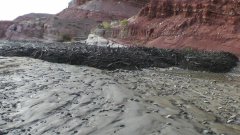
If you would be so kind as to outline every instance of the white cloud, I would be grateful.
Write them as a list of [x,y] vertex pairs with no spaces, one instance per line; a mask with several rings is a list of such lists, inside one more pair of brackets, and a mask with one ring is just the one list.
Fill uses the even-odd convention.
[[0,0],[0,20],[10,20],[14,19],[19,16],[22,15],[30,13],[47,13],[54,14],[59,12],[68,6],[68,2],[71,0]]

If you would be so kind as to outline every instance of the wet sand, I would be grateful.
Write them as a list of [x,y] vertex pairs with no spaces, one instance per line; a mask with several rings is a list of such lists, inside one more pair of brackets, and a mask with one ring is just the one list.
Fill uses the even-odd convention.
[[196,135],[205,134],[228,135],[240,135],[240,79],[238,71],[231,73],[220,74],[212,73],[189,71],[176,68],[160,69],[162,68],[155,68],[132,71],[124,70],[117,70],[111,71],[101,70],[84,66],[76,66],[64,64],[57,64],[29,58],[5,57],[0,57],[0,134],[18,135],[53,135],[57,134],[66,135],[165,135]]

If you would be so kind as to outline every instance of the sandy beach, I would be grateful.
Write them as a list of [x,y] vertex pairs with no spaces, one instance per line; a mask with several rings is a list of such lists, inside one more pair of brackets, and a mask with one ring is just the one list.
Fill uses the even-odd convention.
[[76,66],[64,64],[57,64],[29,58],[7,57],[0,57],[0,134],[17,135],[53,135],[57,134],[66,135],[169,135],[192,135],[205,134],[228,135],[240,135],[240,76],[238,67],[234,72],[221,74],[213,73],[190,71],[174,68],[163,69],[159,68],[155,68],[131,71],[125,70],[118,70],[110,71],[97,69],[84,66]]

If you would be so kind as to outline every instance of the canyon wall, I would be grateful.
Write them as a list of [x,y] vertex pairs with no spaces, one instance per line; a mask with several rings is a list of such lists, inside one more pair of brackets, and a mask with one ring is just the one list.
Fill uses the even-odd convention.
[[36,40],[45,40],[60,41],[64,38],[69,40],[80,39],[86,39],[88,35],[95,28],[99,26],[104,22],[120,22],[125,19],[129,18],[124,26],[118,25],[112,26],[110,30],[107,30],[104,36],[113,38],[117,41],[133,45],[142,45],[151,47],[176,48],[191,48],[222,51],[228,51],[240,56],[240,0],[149,0],[73,0],[69,3],[69,7],[65,9],[61,12],[55,15],[33,14],[29,14],[18,18],[13,22],[0,22],[0,38],[4,38],[15,40],[27,40],[31,39]]
[[138,44],[148,46],[160,47],[169,48],[192,48],[210,50],[225,51],[229,51],[236,54],[240,57],[240,1],[232,0],[151,0],[149,4],[148,4],[139,12],[137,16],[130,18],[128,25],[123,28],[119,27],[114,28],[111,32],[111,37],[119,38],[124,42],[131,44]]
[[201,23],[205,23],[224,24],[227,22],[233,24],[234,24],[240,21],[239,20],[240,2],[235,0],[151,0],[151,1],[148,6],[147,6],[142,10],[140,11],[139,16],[147,16],[147,17],[152,19],[157,18],[166,18],[174,16],[181,15],[185,18],[193,17],[195,19],[194,21]]

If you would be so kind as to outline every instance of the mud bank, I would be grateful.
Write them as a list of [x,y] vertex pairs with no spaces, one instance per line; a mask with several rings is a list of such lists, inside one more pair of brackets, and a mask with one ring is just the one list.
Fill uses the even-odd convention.
[[106,69],[110,70],[119,69],[139,69],[153,67],[159,67],[164,68],[173,66],[182,68],[186,69],[206,71],[217,72],[227,72],[237,65],[238,58],[232,54],[223,52],[205,52],[189,51],[171,50],[152,48],[137,47],[121,48],[114,48],[102,46],[89,46],[84,44],[78,43],[70,43],[66,44],[62,43],[53,43],[31,42],[15,42],[0,42],[0,56],[13,56],[30,57],[45,60],[51,62],[62,63],[66,63],[74,65],[84,65],[101,69]]

